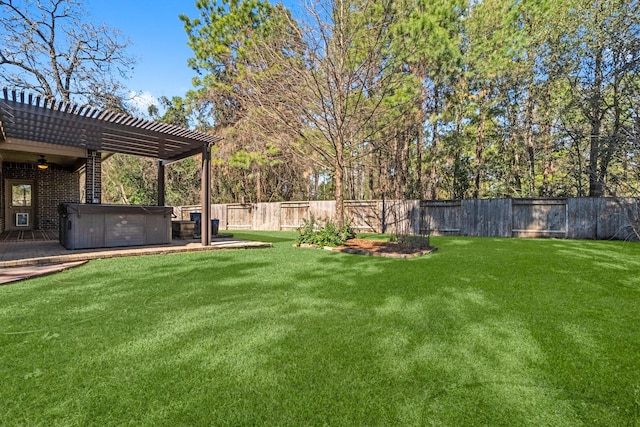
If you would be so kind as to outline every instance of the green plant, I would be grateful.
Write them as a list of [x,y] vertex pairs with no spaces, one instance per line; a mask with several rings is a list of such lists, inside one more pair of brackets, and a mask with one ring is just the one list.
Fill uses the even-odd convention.
[[351,227],[347,224],[342,228],[337,228],[333,222],[327,221],[324,226],[317,221],[313,216],[308,220],[304,220],[303,224],[298,230],[298,236],[296,239],[296,245],[305,244],[324,246],[341,246],[345,241],[355,237],[355,233]]
[[316,234],[316,223],[313,215],[309,220],[305,219],[303,221],[303,225],[297,229],[298,233],[295,242],[297,245],[304,244],[315,244]]
[[395,236],[395,241],[397,241],[401,246],[409,248],[414,248],[425,249],[430,247],[430,236],[428,235],[402,234],[400,234]]

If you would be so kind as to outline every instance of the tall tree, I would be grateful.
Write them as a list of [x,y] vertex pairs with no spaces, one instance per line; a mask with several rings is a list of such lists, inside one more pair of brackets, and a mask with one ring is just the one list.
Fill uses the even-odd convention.
[[[257,43],[253,52],[266,67],[246,80],[252,89],[247,92],[254,102],[263,106],[266,114],[284,125],[303,126],[294,129],[319,158],[323,166],[331,170],[336,206],[336,224],[341,227],[344,223],[344,202],[348,181],[344,175],[347,170],[357,173],[360,169],[356,165],[381,143],[394,121],[402,118],[403,112],[414,105],[415,89],[407,84],[406,76],[400,71],[404,62],[390,53],[392,13],[392,2],[335,0],[315,3],[307,9],[310,22],[300,24],[289,19],[283,20],[282,35],[288,39],[286,51],[281,48],[283,44]],[[291,117],[302,117],[302,123],[291,121]]]
[[[580,143],[587,143],[586,168],[589,187],[587,195],[597,197],[605,195],[608,180],[611,176],[611,166],[624,155],[626,137],[622,133],[624,122],[631,119],[628,113],[638,107],[629,103],[632,90],[637,81],[640,68],[640,3],[636,0],[576,1],[570,3],[567,20],[562,23],[565,36],[559,48],[562,67],[561,72],[571,88],[572,95],[565,108],[572,110],[574,114],[567,114],[562,118],[565,126]],[[576,121],[572,123],[564,119],[574,117]]]
[[[402,57],[406,59],[408,69],[419,84],[420,96],[417,101],[413,126],[415,138],[415,165],[416,187],[415,196],[422,199],[426,187],[428,198],[435,199],[438,193],[438,165],[441,161],[444,151],[441,146],[441,136],[442,116],[445,99],[460,72],[462,53],[462,19],[467,6],[467,0],[400,0],[397,5],[398,18],[394,25],[393,49]],[[428,147],[427,163],[429,167],[426,184],[423,179],[423,152]]]
[[303,156],[296,156],[295,133],[267,121],[260,112],[260,106],[249,102],[243,77],[262,66],[249,56],[249,52],[256,41],[269,38],[272,26],[282,8],[261,0],[209,0],[196,3],[201,12],[197,18],[181,17],[195,55],[188,63],[201,74],[196,81],[196,91],[192,101],[209,106],[217,132],[226,138],[214,151],[214,180],[216,187],[215,196],[230,201],[251,201],[278,200],[305,196],[298,179],[291,179],[309,167]]
[[185,21],[195,56],[191,64],[201,72],[197,93],[212,107],[218,131],[227,134],[226,142],[216,150],[221,198],[258,200],[279,198],[326,197],[331,190],[340,207],[344,198],[563,196],[629,193],[638,156],[633,137],[637,120],[640,14],[637,0],[582,1],[518,0],[447,1],[439,0],[320,0],[307,4],[306,15],[295,21],[282,5],[274,6],[258,0],[202,0],[200,18]]
[[[390,124],[381,117],[402,106],[397,101],[393,106],[387,102],[390,96],[403,90],[404,78],[398,71],[395,59],[389,55],[391,2],[353,1],[317,2],[308,8],[309,23],[295,22],[282,6],[273,7],[251,0],[236,2],[201,2],[204,20],[186,20],[185,28],[189,31],[196,56],[193,63],[208,73],[202,77],[203,88],[211,94],[212,101],[224,107],[231,106],[233,114],[222,113],[219,122],[245,129],[245,137],[252,134],[272,138],[276,129],[291,150],[305,156],[311,151],[318,162],[320,170],[330,170],[337,207],[336,223],[342,226],[344,219],[344,199],[349,180],[345,179],[345,170],[359,171],[357,158],[364,158],[373,148],[372,142]],[[248,138],[246,145],[250,146],[257,137]],[[319,174],[306,172],[307,178]],[[396,110],[395,117],[402,116]]]
[[55,97],[64,101],[82,103],[89,102],[98,107],[108,107],[123,110],[126,86],[121,82],[127,78],[134,64],[134,59],[125,53],[130,41],[121,37],[120,32],[105,25],[95,25],[88,21],[86,12],[78,0],[0,0],[0,71],[0,81],[9,86],[35,92],[46,97]]

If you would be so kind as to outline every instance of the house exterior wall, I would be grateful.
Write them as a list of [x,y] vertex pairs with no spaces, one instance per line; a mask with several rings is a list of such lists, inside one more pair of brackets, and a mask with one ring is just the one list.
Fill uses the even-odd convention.
[[5,230],[4,217],[5,217],[4,206],[5,201],[4,188],[5,187],[4,183],[3,162],[0,157],[0,232]]
[[80,203],[79,173],[75,172],[70,172],[51,164],[47,170],[39,170],[35,164],[4,162],[0,169],[1,184],[0,190],[0,231],[4,231],[5,205],[4,184],[6,179],[27,180],[36,180],[36,213],[34,225],[35,230],[57,230],[59,225],[59,218],[58,207],[62,202],[73,203]]

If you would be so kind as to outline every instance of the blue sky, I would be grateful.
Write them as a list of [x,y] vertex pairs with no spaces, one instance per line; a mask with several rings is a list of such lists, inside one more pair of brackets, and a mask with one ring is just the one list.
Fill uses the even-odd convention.
[[187,91],[192,88],[191,79],[197,74],[187,66],[187,61],[192,55],[192,51],[187,45],[187,35],[178,16],[184,14],[192,18],[200,15],[195,6],[195,0],[85,0],[84,4],[94,22],[107,24],[111,27],[119,29],[124,36],[130,39],[131,45],[128,52],[138,60],[132,75],[127,84],[131,90],[141,94],[141,101],[150,94],[156,99],[162,96],[184,96]]
[[[184,96],[193,86],[191,82],[196,73],[188,67],[187,60],[193,56],[193,51],[187,46],[188,38],[179,15],[184,14],[192,18],[199,16],[199,10],[195,6],[196,0],[85,0],[84,5],[89,12],[91,21],[99,24],[104,23],[121,31],[122,35],[130,39],[131,45],[128,52],[138,60],[131,78],[127,82],[129,89],[137,94],[136,103],[140,111],[146,114],[148,102],[157,103],[157,99],[162,96],[170,98],[174,96]],[[286,0],[283,4],[296,5],[296,0]]]

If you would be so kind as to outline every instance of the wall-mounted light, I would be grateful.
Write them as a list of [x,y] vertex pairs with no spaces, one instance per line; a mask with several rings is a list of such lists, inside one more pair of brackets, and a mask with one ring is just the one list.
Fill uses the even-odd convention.
[[38,169],[44,170],[48,169],[49,166],[46,160],[44,155],[41,155],[39,160],[38,161],[37,165]]

